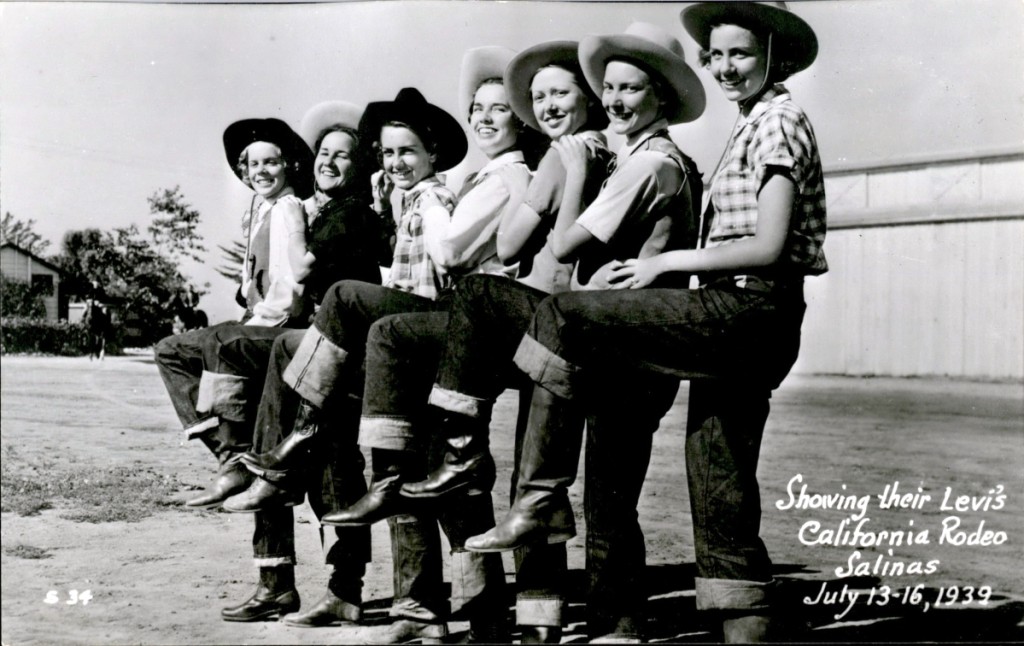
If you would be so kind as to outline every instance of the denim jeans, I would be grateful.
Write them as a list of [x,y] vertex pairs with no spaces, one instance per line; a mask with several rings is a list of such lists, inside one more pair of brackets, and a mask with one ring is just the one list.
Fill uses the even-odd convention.
[[[436,415],[431,415],[426,403],[444,344],[448,313],[439,311],[398,314],[382,318],[371,326],[367,340],[365,365],[366,373],[359,444],[373,448],[428,453],[436,463],[443,459],[444,447],[442,439],[430,433],[436,425]],[[452,579],[451,612],[455,613],[466,607],[501,604],[505,594],[504,572],[500,555],[468,552],[463,548],[465,540],[494,526],[493,504],[489,496],[462,496],[437,510],[436,519],[447,536],[452,549]],[[433,567],[429,545],[420,550],[415,539],[408,537],[407,518],[390,519],[394,550],[403,542],[429,560],[426,567]],[[419,517],[425,523],[431,518],[424,514]]]
[[719,279],[698,290],[645,290],[559,294],[542,302],[514,358],[518,366],[542,387],[565,399],[585,398],[601,391],[617,371],[640,369],[699,381],[691,399],[687,431],[687,466],[695,528],[698,604],[699,608],[758,609],[767,606],[771,580],[770,561],[758,534],[760,511],[756,472],[757,456],[771,392],[782,381],[797,357],[804,304],[800,283],[775,283],[751,277],[743,288],[731,279]]
[[191,436],[217,426],[211,415],[200,415],[196,410],[201,376],[204,368],[203,350],[206,339],[221,330],[240,325],[230,320],[207,328],[198,329],[167,337],[158,342],[154,349],[154,358],[172,404],[186,434]]
[[328,397],[360,396],[363,382],[362,366],[368,332],[371,325],[381,317],[398,313],[441,310],[444,306],[435,301],[406,292],[359,281],[340,281],[329,288],[314,321],[313,327],[309,328],[283,374],[285,383],[314,405],[323,408]]
[[508,387],[523,382],[523,378],[510,362],[529,324],[536,306],[547,296],[544,292],[500,277],[476,275],[465,278],[456,286],[450,308],[444,348],[434,387],[430,395],[430,403],[451,412],[489,420],[494,400]]
[[586,570],[588,579],[586,613],[587,630],[591,638],[623,631],[642,635],[646,616],[647,587],[645,538],[638,519],[637,509],[651,456],[653,437],[661,420],[673,405],[680,381],[670,376],[634,372],[629,378],[607,382],[605,391],[588,400],[585,410],[587,427],[585,461],[584,513],[586,524]]
[[[488,385],[473,381],[473,401],[487,399],[476,414],[489,416],[491,404],[516,374],[510,358],[532,314],[532,303],[539,303],[545,294],[500,277],[473,276],[463,279],[455,288],[449,311],[406,313],[382,318],[372,325],[367,339],[363,415],[360,425],[360,443],[378,448],[423,450],[438,438],[431,434],[431,413],[425,403],[436,375],[445,372],[440,366],[443,349],[451,362],[466,362],[468,369],[489,379]],[[493,507],[489,496],[462,497],[440,508],[438,518],[453,548],[453,587],[453,611],[477,599],[492,601],[504,596],[504,577],[499,555],[470,553],[462,549],[465,539],[494,527]],[[566,568],[565,546],[545,546],[517,559],[517,581],[520,591],[518,607],[520,623],[530,625],[559,625]],[[487,311],[494,316],[484,320],[475,308],[488,300],[490,294],[499,294],[505,298]],[[461,363],[449,366],[448,373],[461,376]],[[475,348],[472,367],[468,367],[466,348]]]
[[359,444],[373,448],[395,450],[425,450],[429,443],[427,432],[427,402],[445,343],[449,317],[446,311],[397,314],[381,318],[371,326],[367,337],[363,394],[363,410],[360,422]]
[[[264,374],[260,403],[254,422],[253,451],[264,452],[275,446],[290,432],[299,398],[281,382],[280,374],[302,339],[303,330],[283,330],[273,338],[263,335],[229,335],[215,352],[218,358],[217,375],[246,375],[251,381]],[[358,406],[343,400],[324,414],[326,427],[320,436],[325,444],[301,473],[299,486],[307,493],[310,505],[317,518],[330,511],[357,501],[367,491],[363,477],[364,462],[354,438],[358,417]],[[328,585],[335,595],[357,605],[361,602],[362,577],[370,557],[370,532],[368,527],[334,528],[333,536],[326,536],[321,526],[320,536],[325,552],[325,561],[332,569]],[[293,509],[288,507],[256,512],[253,540],[254,560],[258,567],[267,567],[295,564]]]

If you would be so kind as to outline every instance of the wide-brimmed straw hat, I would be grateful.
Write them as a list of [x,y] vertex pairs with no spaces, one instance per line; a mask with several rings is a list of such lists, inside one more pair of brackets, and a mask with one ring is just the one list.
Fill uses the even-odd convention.
[[517,53],[513,50],[505,47],[495,46],[486,46],[467,50],[463,57],[461,68],[459,86],[460,112],[459,117],[467,120],[477,90],[483,81],[493,78],[503,79],[505,69]]
[[686,63],[684,50],[679,41],[661,28],[650,23],[634,22],[622,34],[589,36],[581,41],[579,49],[580,64],[588,82],[595,92],[600,92],[603,86],[605,67],[610,58],[636,62],[647,71],[657,74],[675,94],[677,99],[670,106],[668,113],[664,115],[670,123],[682,123],[694,121],[703,113],[707,101],[703,86],[693,69]]
[[531,92],[531,83],[538,70],[549,65],[556,65],[569,70],[577,76],[581,89],[589,98],[592,106],[588,113],[587,127],[594,130],[601,130],[608,126],[608,119],[601,105],[601,100],[588,84],[581,68],[578,55],[579,42],[566,40],[546,42],[529,48],[516,55],[509,63],[505,71],[504,80],[508,99],[513,112],[527,125],[535,130],[542,131],[539,123],[534,114]]
[[459,164],[464,158],[468,150],[468,144],[465,132],[459,122],[443,109],[427,102],[421,93],[414,88],[402,88],[393,101],[373,102],[367,105],[359,125],[359,131],[366,142],[379,141],[381,128],[387,121],[398,121],[406,123],[413,128],[421,138],[426,138],[434,143],[436,158],[433,165],[436,172],[442,172]]
[[295,171],[289,175],[289,183],[299,197],[305,198],[312,194],[312,162],[313,158],[310,148],[303,139],[283,121],[275,118],[255,118],[236,121],[227,127],[223,135],[223,143],[228,164],[239,179],[243,178],[238,166],[239,159],[243,151],[251,144],[260,141],[270,143],[279,147],[284,155],[295,167]]
[[687,32],[706,50],[709,46],[710,32],[714,26],[722,24],[738,24],[742,26],[759,26],[773,34],[773,47],[795,66],[794,73],[810,66],[815,59],[818,51],[818,41],[815,33],[809,24],[788,9],[785,2],[745,2],[729,1],[706,2],[687,7],[681,12],[681,20]]
[[316,146],[317,140],[326,129],[335,126],[342,126],[357,132],[364,110],[360,106],[347,102],[338,100],[336,101],[325,101],[315,105],[307,111],[300,122],[299,133],[310,149],[316,154]]

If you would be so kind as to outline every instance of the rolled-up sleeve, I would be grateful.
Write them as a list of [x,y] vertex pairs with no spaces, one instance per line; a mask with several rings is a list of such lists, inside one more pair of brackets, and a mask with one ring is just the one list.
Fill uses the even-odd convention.
[[448,269],[471,268],[487,257],[494,255],[496,233],[502,214],[510,202],[511,194],[500,176],[494,173],[485,178],[462,198],[449,218],[448,213],[443,207],[435,206],[424,212],[424,237],[427,250],[436,265]]
[[666,155],[653,151],[640,151],[630,156],[608,180],[598,196],[578,218],[576,223],[602,242],[608,243],[620,228],[626,218],[645,218],[666,199],[671,199],[681,187],[682,175],[677,164]]

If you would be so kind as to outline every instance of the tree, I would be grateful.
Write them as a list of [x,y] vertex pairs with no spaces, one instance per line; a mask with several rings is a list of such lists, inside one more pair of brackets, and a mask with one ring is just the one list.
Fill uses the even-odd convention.
[[35,220],[20,221],[9,212],[6,212],[0,222],[0,244],[9,242],[37,256],[42,256],[51,243],[34,231]]
[[242,274],[246,249],[246,245],[242,242],[236,240],[232,242],[231,246],[217,245],[222,254],[222,265],[214,270],[222,276],[240,284],[242,281]]
[[149,200],[153,220],[147,229],[147,236],[135,225],[104,231],[95,228],[70,231],[64,235],[62,253],[55,260],[65,273],[66,294],[83,298],[91,296],[118,305],[123,319],[139,330],[141,343],[150,343],[168,333],[174,316],[204,292],[183,274],[181,264],[185,259],[203,262],[198,253],[205,251],[198,233],[199,213],[185,202],[179,188],[157,191]]
[[157,190],[148,200],[153,220],[148,228],[153,242],[161,252],[176,261],[186,257],[197,262],[203,262],[199,254],[207,250],[201,243],[202,237],[197,231],[201,214],[185,201],[178,185],[172,189]]

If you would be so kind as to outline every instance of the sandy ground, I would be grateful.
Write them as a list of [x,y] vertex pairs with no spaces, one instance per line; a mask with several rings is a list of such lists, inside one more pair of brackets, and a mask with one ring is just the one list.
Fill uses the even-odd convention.
[[[1021,641],[1024,637],[1024,475],[1024,388],[1019,384],[792,376],[775,395],[759,469],[765,513],[762,532],[773,558],[791,638],[807,641]],[[350,628],[300,629],[277,623],[231,624],[219,620],[218,609],[247,597],[256,577],[250,559],[251,517],[218,512],[190,512],[173,505],[137,522],[82,523],[65,519],[61,507],[32,516],[2,515],[2,644],[96,644],[349,643],[357,638]],[[209,481],[214,462],[198,443],[184,443],[151,358],[136,355],[93,362],[83,358],[3,357],[2,362],[2,443],[23,460],[47,463],[50,474],[119,464],[150,469],[179,479],[178,500]],[[686,386],[659,431],[640,515],[647,536],[652,641],[704,642],[718,639],[694,608],[693,555],[682,448]],[[857,510],[776,508],[789,500],[787,485],[799,473],[807,493],[870,496],[864,530],[928,530],[927,543],[859,548],[868,569],[881,554],[884,564],[938,561],[932,573],[892,577],[873,572],[843,573],[856,546],[804,545],[797,536],[809,521],[833,529]],[[298,512],[298,587],[307,604],[319,597],[326,582],[313,514],[303,505]],[[391,582],[386,526],[374,527],[374,555],[364,592],[370,618],[381,618],[390,602]],[[565,642],[586,641],[582,617],[582,536],[569,543],[574,591]],[[509,474],[514,399],[507,393],[499,403],[493,434],[500,473]],[[880,510],[877,496],[898,480],[899,492],[927,494],[932,499],[917,508]],[[838,593],[862,592],[850,611],[846,596],[833,605],[812,603],[821,592]],[[981,523],[998,545],[973,545],[968,539]],[[28,560],[18,545],[48,550],[50,558]],[[507,477],[494,495],[499,512],[506,508]],[[959,495],[966,511],[941,509],[947,486],[952,506]],[[964,536],[942,530],[951,515],[959,518]],[[92,592],[89,603],[69,603],[72,590]],[[578,508],[582,491],[578,483],[572,494]]]

